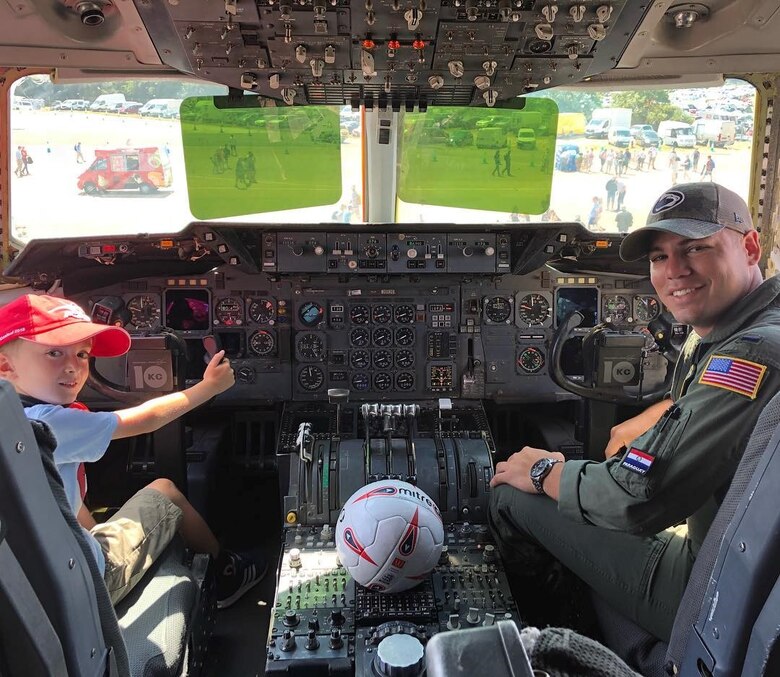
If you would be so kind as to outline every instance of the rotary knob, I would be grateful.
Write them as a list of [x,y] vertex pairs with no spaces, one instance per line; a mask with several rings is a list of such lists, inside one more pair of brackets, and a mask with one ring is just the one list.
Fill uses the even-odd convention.
[[495,546],[489,544],[484,547],[483,556],[484,562],[487,563],[494,562],[496,559]]
[[492,246],[487,246],[484,251],[484,254],[489,257],[494,255],[495,253],[495,248]]
[[409,248],[407,251],[407,256],[409,259],[413,259],[417,257],[418,253],[416,249],[414,248]]
[[325,251],[323,247],[320,245],[316,245],[313,250],[315,255],[319,256],[323,255]]
[[424,663],[424,647],[417,638],[404,634],[396,634],[385,638],[378,645],[373,663],[377,674],[383,677],[417,677],[422,674]]
[[303,255],[304,251],[304,250],[303,246],[299,245],[294,245],[296,246],[291,247],[292,253],[294,256],[299,257]]
[[245,366],[238,369],[236,375],[239,382],[251,384],[255,382],[255,372],[251,367]]
[[285,652],[293,651],[296,647],[296,643],[295,636],[290,630],[285,630],[282,637],[281,650]]
[[323,541],[327,541],[332,540],[333,536],[333,530],[329,524],[325,524],[321,530],[320,536]]
[[340,609],[335,609],[331,611],[331,626],[341,626],[345,621],[345,617]]
[[297,569],[302,567],[301,553],[300,549],[296,548],[292,548],[289,553],[289,567]]
[[300,619],[297,613],[294,609],[289,609],[285,612],[285,616],[283,621],[284,625],[288,627],[292,627],[296,626],[300,623]]

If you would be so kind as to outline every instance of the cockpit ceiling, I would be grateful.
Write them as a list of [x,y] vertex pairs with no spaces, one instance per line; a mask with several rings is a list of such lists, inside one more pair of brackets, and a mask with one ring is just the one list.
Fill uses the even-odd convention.
[[181,73],[282,100],[289,104],[361,104],[391,109],[432,105],[488,105],[534,91],[585,81],[621,82],[691,81],[691,75],[710,82],[722,74],[780,71],[779,0],[711,0],[701,3],[679,3],[669,0],[413,0],[140,0],[8,0],[0,5],[0,65],[57,68],[61,78],[97,77],[132,72],[160,75]]

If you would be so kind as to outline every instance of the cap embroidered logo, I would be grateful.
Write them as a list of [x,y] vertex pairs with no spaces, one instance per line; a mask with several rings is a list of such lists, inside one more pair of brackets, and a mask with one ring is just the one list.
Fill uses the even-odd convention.
[[684,194],[679,191],[668,191],[659,198],[652,209],[652,214],[657,214],[675,207],[684,202],[685,198]]

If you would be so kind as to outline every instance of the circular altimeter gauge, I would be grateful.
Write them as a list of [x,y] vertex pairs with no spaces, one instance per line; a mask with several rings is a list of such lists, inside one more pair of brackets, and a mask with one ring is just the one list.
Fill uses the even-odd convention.
[[621,295],[609,295],[604,298],[603,306],[605,319],[614,323],[624,323],[628,321],[631,316],[631,307],[626,297]]
[[314,391],[320,388],[324,382],[324,372],[319,366],[310,365],[303,368],[298,374],[298,384],[305,390],[310,391]]
[[353,350],[350,356],[350,363],[353,368],[358,369],[366,369],[370,364],[370,356],[368,351],[360,349],[361,350]]
[[634,300],[635,313],[636,321],[644,323],[649,322],[656,318],[660,311],[660,305],[657,299],[652,296],[636,296]]
[[271,332],[264,330],[257,330],[249,337],[249,347],[251,352],[258,356],[264,356],[272,354],[275,348],[275,337]]
[[526,373],[535,373],[542,369],[545,363],[545,359],[543,353],[537,348],[532,346],[524,349],[518,357],[517,362],[519,368]]
[[374,375],[374,386],[375,390],[382,391],[386,390],[390,388],[392,384],[392,377],[389,373],[385,372],[379,372]]
[[349,311],[350,321],[354,324],[360,324],[358,325],[367,324],[370,320],[370,310],[368,306],[361,304],[350,307],[350,313]]
[[546,297],[538,293],[531,293],[523,297],[520,302],[518,312],[518,316],[520,320],[529,326],[540,325],[547,321],[550,315],[550,304]]
[[386,324],[392,320],[393,314],[391,306],[383,304],[374,306],[372,316],[374,322],[380,324]]
[[404,369],[408,368],[412,366],[414,362],[414,354],[411,350],[405,349],[396,351],[395,358],[396,367]]
[[400,346],[410,346],[414,343],[415,335],[413,329],[409,327],[401,327],[396,330],[395,335],[395,342]]
[[322,320],[324,316],[324,310],[323,306],[315,302],[310,301],[304,303],[299,307],[298,314],[300,320],[303,325],[309,327],[317,326]]
[[395,307],[395,321],[401,324],[410,324],[414,321],[415,313],[414,306],[407,304],[403,304]]
[[504,297],[497,296],[486,300],[484,310],[487,319],[494,323],[503,323],[507,321],[511,315],[512,307],[510,300]]
[[413,374],[409,372],[402,372],[397,375],[396,380],[396,386],[398,390],[406,391],[411,390],[414,386],[415,380]]
[[379,347],[387,347],[393,342],[393,335],[391,329],[384,327],[379,327],[373,331],[373,344]]
[[158,300],[155,296],[149,295],[138,295],[129,300],[126,307],[130,314],[130,322],[136,329],[149,329],[160,324],[161,308]]
[[352,330],[350,334],[350,341],[353,346],[358,347],[364,347],[368,345],[370,340],[370,335],[368,330],[361,327],[359,327]]
[[216,305],[215,310],[215,317],[219,324],[226,326],[239,326],[243,324],[243,311],[241,301],[234,297],[227,297],[219,300]]
[[375,368],[380,369],[387,369],[391,366],[392,362],[392,353],[388,350],[378,350],[373,353],[373,363]]
[[257,299],[250,299],[247,310],[249,319],[254,322],[260,324],[268,324],[274,319],[274,303],[268,299],[262,298]]
[[312,333],[307,333],[298,336],[297,341],[298,354],[302,359],[309,360],[320,360],[324,353],[324,344],[322,338],[316,334]]

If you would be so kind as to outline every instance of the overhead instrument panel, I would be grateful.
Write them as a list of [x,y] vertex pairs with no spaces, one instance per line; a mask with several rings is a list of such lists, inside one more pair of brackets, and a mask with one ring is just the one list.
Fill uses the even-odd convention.
[[567,85],[613,68],[651,4],[622,0],[583,0],[562,5],[552,0],[372,0],[354,3],[344,0],[233,0],[157,3],[135,0],[135,5],[163,62],[181,71],[235,88],[272,97],[288,104],[362,105],[396,110],[435,105],[486,105],[557,85]]

